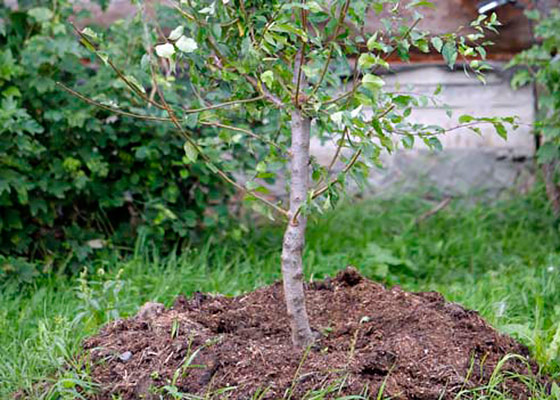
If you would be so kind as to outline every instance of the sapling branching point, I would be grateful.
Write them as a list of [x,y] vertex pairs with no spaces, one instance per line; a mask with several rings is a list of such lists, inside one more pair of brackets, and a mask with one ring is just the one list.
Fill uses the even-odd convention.
[[[118,106],[87,98],[72,88],[62,87],[82,100],[115,114],[149,121],[170,123],[185,141],[185,167],[199,160],[210,170],[241,191],[254,208],[272,217],[271,210],[285,220],[286,228],[282,248],[281,266],[286,304],[294,346],[301,348],[310,345],[315,339],[305,307],[303,253],[308,214],[332,207],[345,189],[344,182],[348,175],[361,182],[372,166],[379,165],[382,151],[394,152],[399,146],[410,148],[418,139],[431,148],[440,149],[439,135],[463,126],[478,132],[477,123],[491,123],[502,137],[506,135],[505,123],[515,127],[515,119],[461,116],[459,126],[448,129],[408,121],[412,108],[427,105],[431,97],[385,91],[381,70],[390,70],[389,59],[394,56],[407,61],[412,50],[426,53],[434,49],[452,69],[460,55],[466,73],[472,73],[482,80],[487,69],[484,33],[499,26],[495,16],[481,16],[471,24],[472,33],[462,36],[458,32],[434,36],[417,28],[422,18],[416,8],[431,5],[426,1],[354,1],[348,0],[291,2],[255,0],[190,1],[182,0],[172,5],[181,21],[166,37],[148,28],[149,22],[140,6],[145,25],[146,56],[143,63],[144,77],[132,77],[119,69],[103,50],[103,43],[91,29],[76,30],[82,42],[110,67],[129,90],[146,104],[144,112],[121,110]],[[326,166],[318,165],[309,154],[311,135],[337,143],[334,156]],[[279,177],[287,168],[289,172],[288,206],[269,197],[265,182]],[[232,172],[239,170],[234,154],[249,148],[256,155],[253,171],[244,171],[249,178],[243,185],[233,179]],[[170,79],[180,79],[192,88],[192,97],[166,100],[165,86]],[[366,15],[376,13],[384,29],[366,34]],[[343,164],[339,173],[333,173],[336,164]],[[197,136],[196,129],[205,131],[204,138]],[[403,9],[413,16],[403,17]]]

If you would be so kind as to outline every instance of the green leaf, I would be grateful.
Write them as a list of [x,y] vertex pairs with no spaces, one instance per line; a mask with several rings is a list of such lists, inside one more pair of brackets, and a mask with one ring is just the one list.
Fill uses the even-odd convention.
[[383,3],[381,2],[373,2],[372,7],[372,8],[377,15],[379,15],[383,10]]
[[186,159],[188,163],[194,163],[197,159],[198,155],[198,151],[197,150],[190,141],[186,141],[183,146],[185,153]]
[[375,65],[379,65],[383,67],[388,69],[389,68],[389,64],[383,59],[370,53],[364,53],[359,56],[358,64],[359,68],[363,70],[368,69],[374,66]]
[[[105,65],[109,65],[108,64],[109,57],[107,53],[102,51],[96,51],[95,54],[103,61]],[[87,45],[87,47],[94,51],[96,50],[90,47],[92,46]]]
[[424,0],[412,0],[406,7],[407,9],[415,7],[422,7],[435,8],[435,6],[433,2],[432,1]]
[[533,78],[532,77],[528,70],[524,69],[521,70],[517,71],[516,71],[511,81],[511,85],[513,89],[517,89],[531,82]]
[[306,4],[309,10],[314,13],[319,13],[324,12],[324,11],[318,2],[314,1],[310,1]]
[[43,7],[38,7],[28,10],[30,11],[26,12],[38,22],[46,22],[50,20],[53,16],[53,12],[47,8]]
[[370,90],[375,92],[376,91],[383,87],[385,83],[381,77],[371,74],[366,74],[362,79],[362,83],[364,87]]
[[187,114],[185,118],[185,122],[187,126],[189,129],[193,129],[197,126],[198,122],[198,118],[199,114],[197,113],[189,113],[191,114]]
[[14,86],[9,86],[9,87],[5,89],[2,93],[3,96],[6,97],[11,97],[9,96],[17,97],[21,97],[22,95],[18,87]]
[[464,124],[464,123],[468,123],[476,119],[472,116],[468,115],[461,115],[458,119],[459,123]]
[[94,43],[99,41],[99,37],[97,33],[90,28],[88,27],[84,27],[86,28],[82,29],[81,33]]
[[410,135],[407,135],[403,137],[401,141],[402,141],[403,145],[406,149],[410,149],[413,147],[414,143],[414,136]]
[[453,69],[454,66],[458,55],[456,46],[455,42],[449,41],[443,45],[442,52],[441,52],[450,69]]
[[442,39],[436,36],[431,39],[431,42],[433,46],[436,50],[437,51],[441,53],[443,45],[443,43]]
[[368,39],[367,43],[367,47],[369,51],[374,51],[372,50],[377,49],[379,44],[378,45],[377,39],[378,33],[376,32]]
[[376,59],[375,56],[369,53],[364,53],[362,54],[361,54],[358,60],[358,64],[359,68],[363,70],[371,68],[376,63]]
[[275,24],[269,29],[272,31],[295,34],[295,35],[300,37],[304,42],[308,41],[307,33],[301,29],[289,24]]
[[442,151],[443,149],[443,147],[441,143],[438,138],[432,136],[426,139],[424,139],[424,141],[429,147],[438,151]]
[[486,59],[487,53],[483,46],[477,46],[476,49],[479,54],[480,55],[482,59]]
[[274,75],[273,71],[269,70],[267,70],[261,74],[261,79],[265,84],[268,88],[272,88],[274,81]]
[[343,123],[342,118],[343,120],[344,111],[339,111],[330,115],[331,120],[340,128],[342,128],[343,124],[341,123]]
[[497,134],[505,140],[507,139],[507,131],[505,127],[502,123],[496,122],[493,123],[493,124]]

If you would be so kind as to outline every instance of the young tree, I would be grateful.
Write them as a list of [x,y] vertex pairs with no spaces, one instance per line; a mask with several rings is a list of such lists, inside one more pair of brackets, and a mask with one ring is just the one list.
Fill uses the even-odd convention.
[[[462,36],[457,32],[435,37],[417,27],[422,17],[416,8],[431,5],[428,1],[364,0],[302,1],[227,0],[209,1],[182,0],[172,6],[182,20],[166,37],[161,30],[150,30],[145,19],[146,55],[143,62],[147,76],[133,77],[122,71],[103,52],[103,45],[94,32],[87,28],[78,32],[82,42],[112,68],[125,85],[148,105],[143,111],[128,111],[75,94],[84,100],[118,114],[149,120],[170,122],[185,139],[184,165],[201,160],[208,168],[243,192],[254,207],[272,217],[271,209],[287,222],[282,249],[282,271],[285,299],[295,347],[305,347],[314,341],[305,305],[302,252],[304,248],[307,217],[312,210],[323,210],[333,206],[343,191],[346,177],[351,176],[361,183],[371,167],[380,163],[379,157],[383,150],[392,152],[400,145],[409,148],[419,139],[432,149],[442,147],[436,137],[446,132],[442,127],[407,121],[413,107],[438,102],[431,96],[421,96],[383,89],[384,83],[381,73],[390,69],[389,62],[392,56],[408,61],[410,51],[429,52],[431,47],[441,54],[451,69],[461,56],[464,68],[483,80],[483,71],[487,69],[484,30],[494,30],[498,23],[495,16],[482,16],[472,23],[469,32]],[[289,169],[289,207],[269,199],[263,182],[276,178],[285,164]],[[336,141],[336,152],[329,165],[323,167],[310,157],[310,138],[312,134],[322,139]],[[236,155],[248,151],[255,157],[254,168],[244,185],[234,181],[232,173],[237,170]],[[504,123],[514,124],[513,119],[462,117],[459,125],[446,131],[466,126],[477,132],[477,123],[492,123],[500,135],[505,135]],[[166,83],[179,78],[192,88],[192,97],[185,99],[167,99]],[[366,33],[366,14],[378,15],[379,28],[374,34]],[[214,133],[213,140],[200,140],[191,132],[194,127],[205,128]],[[333,172],[337,163],[344,165],[339,172]]]

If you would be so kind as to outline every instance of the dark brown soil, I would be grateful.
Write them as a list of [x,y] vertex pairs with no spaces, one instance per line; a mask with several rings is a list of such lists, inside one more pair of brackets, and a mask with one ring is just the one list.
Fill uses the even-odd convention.
[[[292,350],[281,284],[276,284],[239,297],[232,298],[195,294],[190,300],[180,296],[168,311],[149,304],[134,318],[112,322],[103,328],[100,334],[87,340],[84,348],[93,361],[92,374],[103,390],[97,399],[110,399],[118,393],[123,399],[156,398],[165,391],[164,386],[173,384],[181,392],[202,395],[221,388],[234,387],[228,398],[246,399],[259,390],[267,390],[263,398],[279,399],[291,390],[291,399],[301,399],[309,390],[321,389],[338,380],[340,388],[332,397],[363,393],[365,387],[374,399],[384,382],[384,395],[397,399],[452,399],[459,391],[487,384],[500,358],[512,353],[528,356],[527,349],[512,339],[495,331],[475,312],[447,302],[437,293],[407,293],[396,287],[390,290],[363,278],[352,268],[339,273],[335,279],[309,284],[306,290],[308,309],[313,326],[321,335],[315,347],[307,352]],[[497,389],[507,391],[515,399],[528,398],[524,386],[511,378]],[[505,363],[504,370],[525,374],[530,373],[521,361],[512,360]]]

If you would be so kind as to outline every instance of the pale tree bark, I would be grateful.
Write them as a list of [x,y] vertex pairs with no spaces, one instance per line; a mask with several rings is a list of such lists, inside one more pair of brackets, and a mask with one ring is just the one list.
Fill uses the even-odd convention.
[[291,149],[291,165],[290,206],[289,210],[290,218],[284,235],[282,253],[282,270],[285,299],[292,332],[292,341],[295,346],[301,348],[310,344],[313,340],[306,309],[303,282],[303,267],[302,254],[305,243],[305,233],[307,217],[298,211],[305,201],[309,186],[309,158],[310,120],[297,109],[292,112],[291,119],[292,140]]
[[[312,343],[313,339],[306,308],[303,284],[303,264],[302,255],[305,243],[305,234],[307,218],[300,210],[306,199],[309,188],[310,169],[309,165],[310,159],[309,151],[310,143],[310,120],[298,107],[297,100],[295,100],[296,106],[291,115],[291,154],[290,172],[291,178],[289,199],[290,203],[288,224],[284,235],[281,260],[284,292],[288,316],[291,325],[292,341],[295,347],[302,348]],[[300,73],[301,61],[301,50],[296,56],[294,68],[294,83],[299,89],[302,77]]]
[[544,177],[547,196],[549,201],[555,217],[560,217],[560,188],[557,183],[556,176],[556,170],[557,162],[552,161],[542,164],[542,169]]

